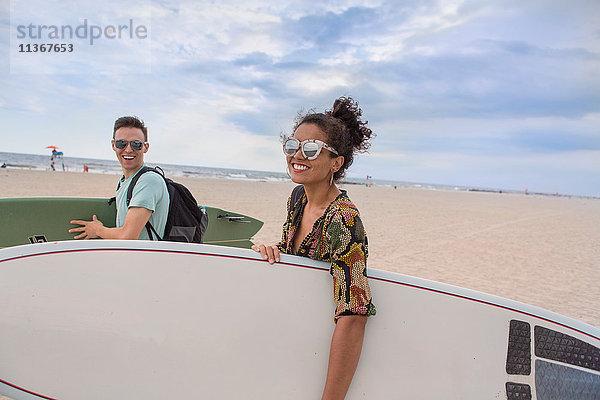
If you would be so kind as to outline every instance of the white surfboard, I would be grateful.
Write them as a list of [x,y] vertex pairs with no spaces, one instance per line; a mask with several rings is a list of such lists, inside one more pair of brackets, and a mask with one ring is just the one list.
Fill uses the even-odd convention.
[[[319,399],[325,378],[333,321],[332,279],[327,264],[284,254],[282,262],[271,266],[251,250],[180,243],[106,240],[45,243],[0,249],[0,394],[18,399]],[[346,399],[589,399],[600,394],[600,329],[529,305],[456,287],[369,268],[370,283],[378,313],[368,321],[362,357]]]

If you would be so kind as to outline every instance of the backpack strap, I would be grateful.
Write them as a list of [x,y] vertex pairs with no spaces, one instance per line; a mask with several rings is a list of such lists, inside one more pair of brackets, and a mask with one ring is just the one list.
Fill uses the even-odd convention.
[[150,223],[149,221],[148,221],[145,226],[147,232],[150,239],[150,240],[154,240],[153,238],[153,232],[159,241],[163,240],[159,234],[158,234]]
[[127,191],[126,202],[127,207],[129,207],[133,192],[133,190],[137,182],[142,175],[143,174],[149,171],[156,172],[164,178],[164,172],[158,167],[154,168],[145,166],[140,169],[132,179],[130,183]]
[[[116,196],[114,196],[108,199],[108,205],[112,205],[116,200]],[[116,189],[117,192],[120,188],[121,181],[124,180],[124,175],[123,177],[119,179]]]
[[[140,169],[132,179],[128,187],[126,199],[126,204],[128,208],[129,206],[135,185],[143,173],[150,171],[156,172],[164,178],[164,171],[158,166],[154,168],[145,166]],[[156,236],[159,241],[162,240],[161,236],[158,234],[152,225],[148,220],[145,226],[150,240],[154,240],[152,232]],[[118,190],[120,186],[120,181],[116,189]]]

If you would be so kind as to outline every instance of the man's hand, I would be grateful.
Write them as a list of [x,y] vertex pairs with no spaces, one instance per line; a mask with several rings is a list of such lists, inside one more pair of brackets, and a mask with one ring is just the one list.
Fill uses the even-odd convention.
[[75,239],[88,239],[100,237],[100,232],[104,227],[103,223],[99,220],[98,220],[96,215],[93,215],[92,221],[75,220],[71,220],[70,223],[76,225],[83,225],[80,227],[69,229],[69,233],[73,233],[82,232],[73,238]]
[[69,229],[69,233],[82,232],[73,238],[76,239],[90,239],[99,237],[105,239],[118,239],[133,240],[138,239],[141,232],[152,213],[152,211],[142,207],[132,207],[128,210],[123,227],[109,228],[104,226],[101,221],[100,222],[94,214],[92,221],[74,220],[70,221],[70,224],[83,225],[80,227]]

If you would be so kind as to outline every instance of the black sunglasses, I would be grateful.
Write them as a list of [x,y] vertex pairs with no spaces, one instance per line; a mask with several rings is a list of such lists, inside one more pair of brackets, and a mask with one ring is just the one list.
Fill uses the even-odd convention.
[[136,151],[142,150],[143,147],[145,143],[139,140],[128,141],[123,139],[119,139],[114,141],[114,144],[117,149],[124,149],[126,148],[128,144],[130,144],[132,149]]

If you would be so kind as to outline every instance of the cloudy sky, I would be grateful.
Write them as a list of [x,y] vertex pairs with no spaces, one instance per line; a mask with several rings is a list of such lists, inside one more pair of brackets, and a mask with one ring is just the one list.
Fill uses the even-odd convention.
[[[595,0],[413,1],[360,0],[342,1],[234,0],[218,1],[176,0],[138,1],[80,1],[0,0],[0,114],[2,142],[0,151],[46,154],[45,145],[58,145],[67,156],[113,159],[110,143],[113,121],[121,115],[136,114],[148,122],[150,138],[149,162],[274,171],[285,171],[278,134],[289,131],[298,110],[329,108],[335,98],[345,94],[357,99],[376,136],[369,154],[359,156],[348,175],[378,179],[548,192],[600,196],[600,2]],[[114,36],[113,26],[130,24],[148,29],[145,37],[102,37],[90,45],[90,34],[85,38],[49,38],[49,30],[35,31],[40,26],[81,26],[85,21]],[[73,52],[49,54],[19,52],[20,45],[73,43]],[[17,27],[35,26],[24,39]]]

